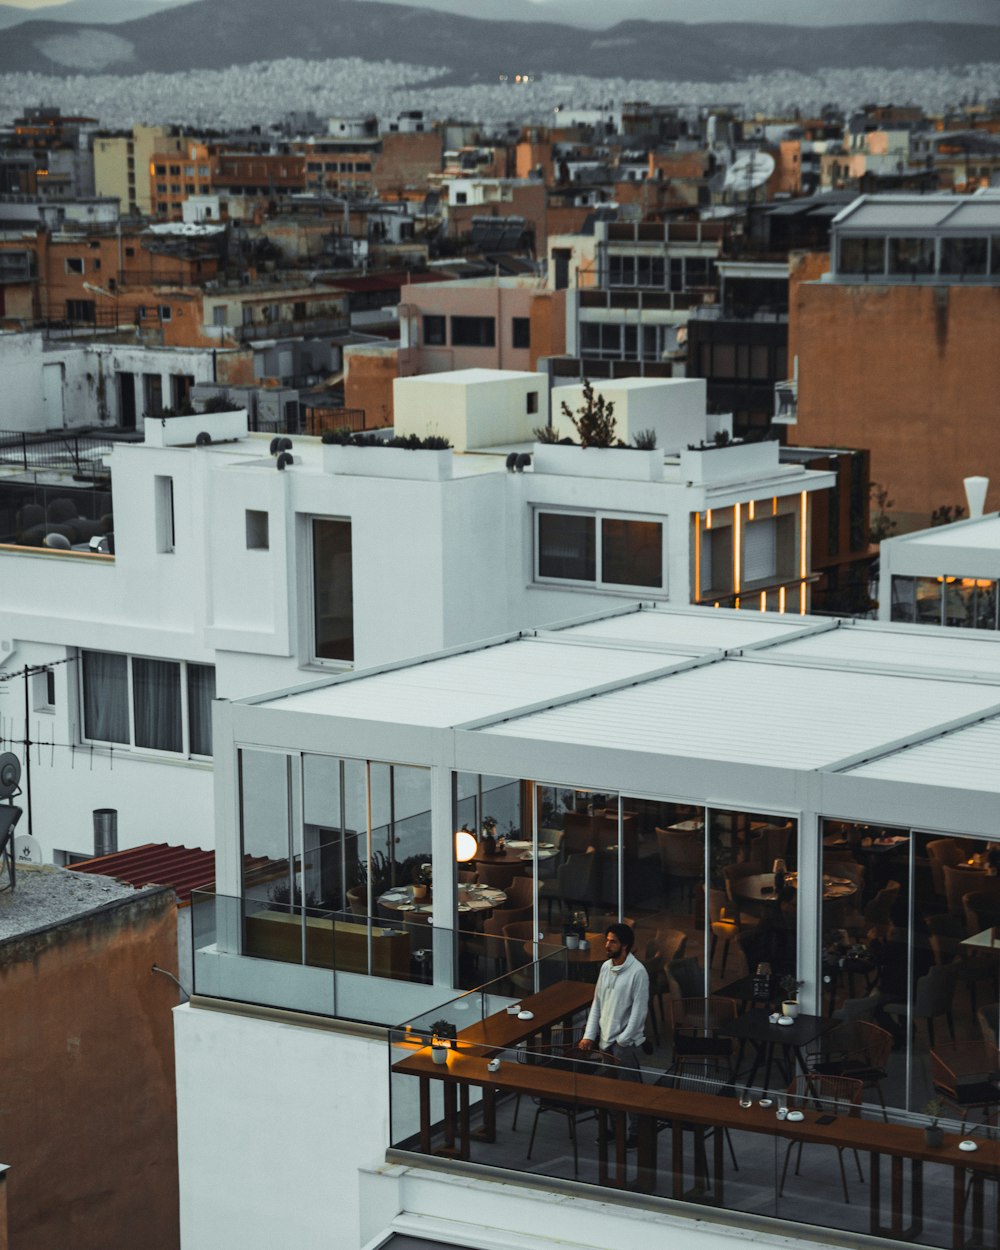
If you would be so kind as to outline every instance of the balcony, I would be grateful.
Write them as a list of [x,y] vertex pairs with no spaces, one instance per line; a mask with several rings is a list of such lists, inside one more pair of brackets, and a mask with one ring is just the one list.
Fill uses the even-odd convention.
[[930,1246],[997,1245],[993,1214],[1000,1150],[988,1127],[946,1122],[940,1144],[929,1144],[926,1117],[874,1110],[861,1104],[861,1080],[809,1073],[770,1085],[741,1081],[730,1066],[737,1038],[772,1032],[783,1036],[810,1029],[797,1019],[789,1030],[745,1016],[721,1026],[705,1008],[672,1008],[668,1015],[676,1026],[671,1062],[642,1064],[642,1085],[628,1079],[614,1056],[580,1052],[568,1039],[577,1034],[589,1004],[588,987],[578,981],[558,980],[544,958],[533,965],[533,981],[515,1002],[488,985],[409,1021],[390,1032],[391,1163],[450,1165],[445,1160],[506,1170],[535,1184],[572,1181],[621,1193],[657,1209],[703,1211],[697,1218],[746,1224],[800,1239],[812,1229],[867,1236]]

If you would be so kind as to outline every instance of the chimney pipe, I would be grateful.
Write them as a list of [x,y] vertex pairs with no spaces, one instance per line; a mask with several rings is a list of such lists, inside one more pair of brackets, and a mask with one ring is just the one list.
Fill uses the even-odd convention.
[[964,483],[970,518],[981,518],[984,513],[984,507],[990,478],[983,476],[971,476],[964,479]]

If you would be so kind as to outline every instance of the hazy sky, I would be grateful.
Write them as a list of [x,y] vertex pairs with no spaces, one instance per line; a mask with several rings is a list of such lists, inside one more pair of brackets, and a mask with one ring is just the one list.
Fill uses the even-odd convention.
[[[809,25],[820,25],[923,20],[1000,23],[1000,2],[996,0],[696,0],[620,0],[502,0],[390,0],[482,17],[568,21],[584,26],[605,27],[629,19],[689,21],[760,21]],[[28,8],[40,8],[67,0],[0,0],[6,4]],[[188,0],[162,0],[166,3],[184,3]],[[118,0],[124,10],[130,0]]]

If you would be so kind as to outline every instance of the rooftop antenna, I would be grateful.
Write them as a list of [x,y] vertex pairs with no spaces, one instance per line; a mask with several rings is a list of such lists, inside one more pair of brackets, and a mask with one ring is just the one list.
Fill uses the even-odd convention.
[[21,771],[21,765],[17,756],[10,752],[0,753],[0,799],[7,799],[6,804],[0,804],[0,875],[6,867],[8,883],[3,889],[13,891],[16,885],[16,859],[14,849],[14,830],[23,810],[11,802],[12,797],[21,793],[19,786]]

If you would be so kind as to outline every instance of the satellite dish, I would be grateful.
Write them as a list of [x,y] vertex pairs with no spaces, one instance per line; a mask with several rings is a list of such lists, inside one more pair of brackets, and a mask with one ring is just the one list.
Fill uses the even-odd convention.
[[41,848],[37,839],[28,834],[14,836],[13,844],[15,861],[19,865],[33,865],[40,866],[44,863]]
[[724,190],[746,194],[767,182],[775,168],[775,160],[769,153],[762,151],[750,151],[741,153],[725,173]]
[[10,752],[0,753],[0,798],[9,798],[17,789],[21,774],[21,765],[17,756]]

